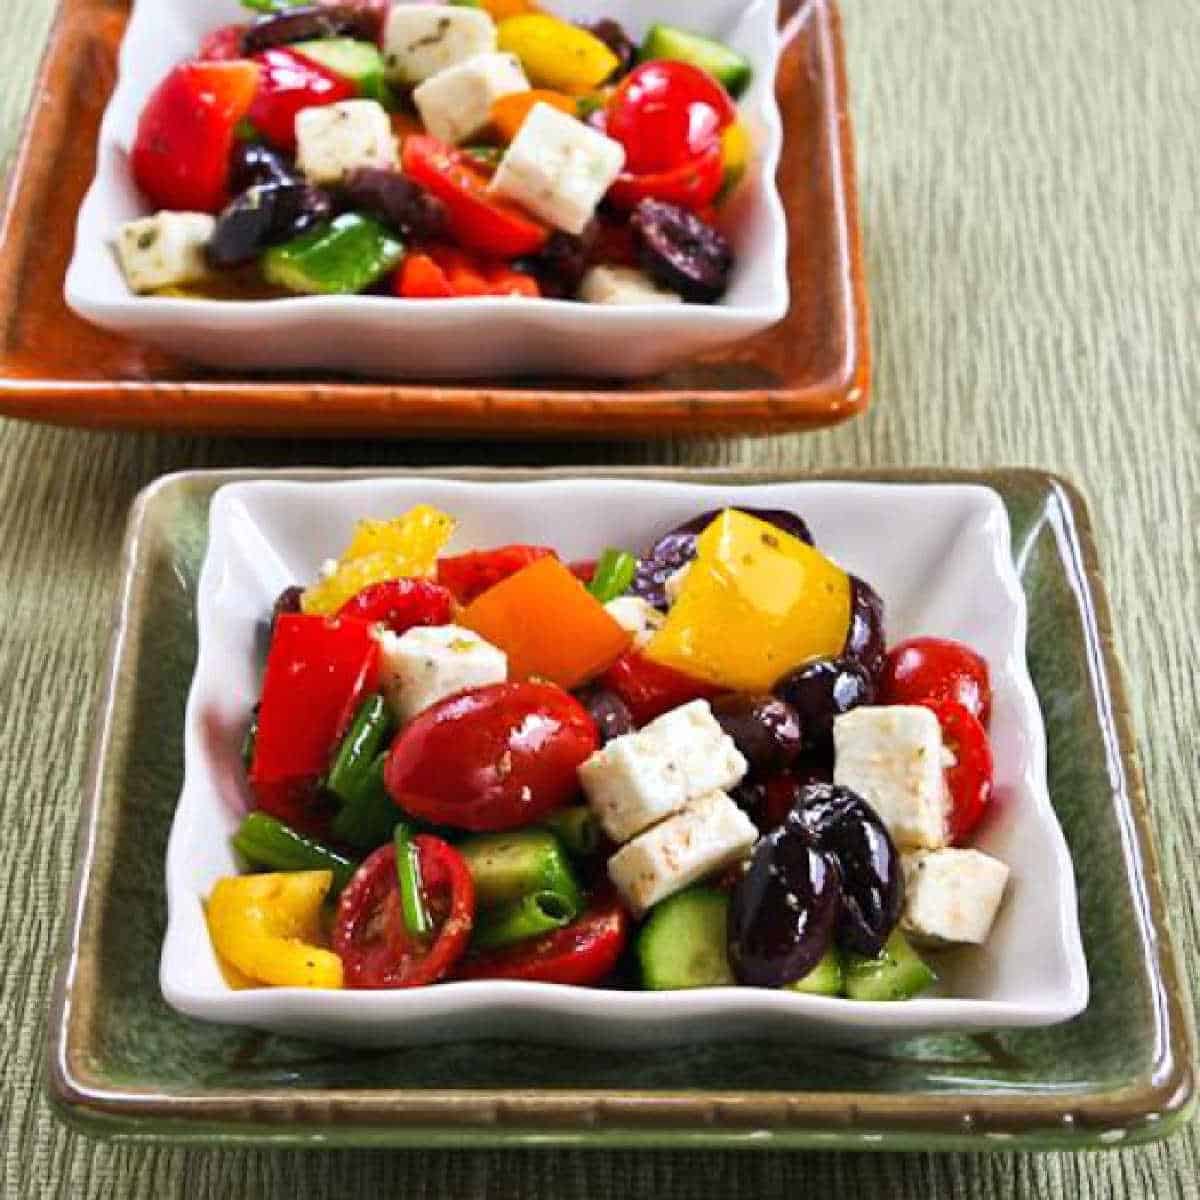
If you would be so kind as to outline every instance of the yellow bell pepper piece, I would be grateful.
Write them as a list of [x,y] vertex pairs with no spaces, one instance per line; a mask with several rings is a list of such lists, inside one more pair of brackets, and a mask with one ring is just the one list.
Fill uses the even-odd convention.
[[322,939],[321,906],[332,885],[332,873],[328,870],[261,874],[222,878],[216,883],[207,907],[208,926],[216,953],[246,977],[261,984],[316,988],[342,988],[344,971],[340,957],[316,944]]
[[603,42],[588,31],[546,14],[535,13],[515,16],[501,22],[498,28],[499,50],[517,55],[532,85],[578,95],[596,88],[618,68],[619,60]]
[[353,539],[340,559],[337,571],[306,590],[300,602],[305,614],[334,615],[343,604],[369,585],[391,579],[430,575],[434,570],[438,554],[452,535],[456,524],[453,518],[429,505],[418,505],[402,516],[390,521],[363,520],[358,523]]
[[753,147],[748,128],[741,120],[736,120],[722,132],[722,149],[723,181],[716,202],[721,203],[728,198],[744,178],[749,167],[753,151]]
[[730,508],[715,518],[697,541],[697,554],[667,619],[644,651],[650,659],[721,687],[744,692],[768,691],[781,676],[811,658],[838,655],[845,645],[850,619],[850,582],[845,572],[815,549],[763,521]]

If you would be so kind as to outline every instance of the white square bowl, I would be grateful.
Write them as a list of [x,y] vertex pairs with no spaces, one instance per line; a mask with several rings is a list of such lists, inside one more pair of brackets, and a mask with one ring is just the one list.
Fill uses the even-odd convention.
[[[1047,791],[1044,729],[1025,660],[1026,606],[1011,558],[1007,515],[997,494],[980,486],[818,482],[737,487],[640,480],[578,479],[496,484],[413,476],[322,482],[255,481],[230,485],[215,494],[198,597],[199,654],[186,716],[185,780],[167,855],[168,926],[160,966],[161,991],[173,1008],[196,1018],[339,1042],[382,1046],[450,1039],[505,1037],[591,1045],[660,1046],[725,1037],[863,1042],[924,1032],[1054,1024],[1082,1012],[1088,995],[1072,864]],[[921,633],[961,639],[988,659],[995,691],[991,732],[996,764],[995,801],[974,844],[1010,864],[1013,880],[989,943],[939,955],[940,989],[930,996],[892,1005],[746,988],[725,988],[666,993],[585,989],[525,982],[471,981],[397,992],[230,990],[221,978],[201,906],[218,877],[239,871],[229,840],[251,802],[238,748],[261,679],[264,617],[282,587],[314,578],[321,562],[344,546],[357,519],[391,517],[420,501],[432,503],[457,516],[456,549],[511,542],[554,544],[566,558],[588,558],[604,545],[644,546],[666,529],[704,509],[735,504],[790,508],[804,515],[822,549],[875,586],[885,601],[890,643]]]
[[721,304],[617,307],[532,299],[403,300],[382,296],[308,297],[252,301],[221,301],[134,295],[126,285],[110,245],[117,226],[149,211],[131,178],[128,157],[140,111],[151,92],[174,64],[194,54],[206,31],[247,16],[236,0],[136,0],[121,50],[117,85],[101,125],[96,175],[81,208],[64,290],[67,303],[77,314],[102,327],[149,342],[173,354],[215,367],[277,371],[316,370],[398,378],[460,378],[522,374],[550,374],[581,377],[638,377],[746,337],[782,319],[788,311],[787,222],[775,182],[783,131],[773,85],[781,50],[776,0],[557,0],[549,8],[570,19],[617,18],[637,37],[654,21],[674,23],[721,38],[751,59],[756,76],[739,104],[756,146],[755,164],[729,208],[729,225],[737,258],[730,290]]

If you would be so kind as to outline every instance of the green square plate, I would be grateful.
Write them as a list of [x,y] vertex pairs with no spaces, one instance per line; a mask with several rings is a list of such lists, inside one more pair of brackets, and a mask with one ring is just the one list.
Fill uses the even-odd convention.
[[[507,1043],[454,1044],[383,1052],[358,1052],[193,1022],[174,1014],[160,997],[157,972],[165,921],[163,854],[184,767],[182,725],[195,654],[195,590],[206,544],[208,505],[215,488],[262,472],[196,472],[164,478],[143,493],[130,517],[108,677],[96,719],[96,746],[79,838],[78,872],[49,1025],[49,1091],[60,1115],[88,1133],[154,1140],[320,1146],[540,1145],[907,1149],[1091,1148],[1160,1138],[1187,1118],[1195,1100],[1189,999],[1171,946],[1143,791],[1085,504],[1069,484],[1034,470],[961,473],[918,471],[820,477],[978,483],[996,488],[1011,515],[1015,559],[1030,604],[1029,663],[1047,724],[1051,795],[1075,861],[1092,999],[1086,1013],[1064,1025],[980,1036],[926,1037],[866,1051],[729,1042],[629,1055]],[[503,480],[603,474],[738,484],[790,478],[765,472],[595,471],[437,471],[442,476]],[[272,478],[352,477],[383,473],[284,472]]]

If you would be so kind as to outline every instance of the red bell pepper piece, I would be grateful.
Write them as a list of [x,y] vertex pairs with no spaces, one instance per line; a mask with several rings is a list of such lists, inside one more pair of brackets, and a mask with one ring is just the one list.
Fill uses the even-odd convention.
[[394,292],[403,298],[452,298],[517,295],[536,298],[542,293],[536,279],[499,262],[489,262],[471,255],[457,247],[431,246],[423,253],[410,254],[395,277]]
[[725,690],[653,661],[635,650],[629,650],[598,678],[598,685],[614,692],[625,702],[636,725],[641,726],[670,710],[697,699],[713,699]]
[[450,590],[460,604],[466,605],[487,590],[541,558],[557,556],[554,550],[546,547],[516,544],[485,551],[471,552],[458,556],[439,559],[437,566],[438,582]]
[[413,299],[440,299],[453,297],[454,293],[444,271],[428,254],[410,253],[405,258],[393,281],[393,290],[398,297]]
[[452,618],[453,598],[448,589],[427,579],[415,578],[399,578],[369,585],[344,604],[337,614],[339,618],[351,618],[386,625],[391,632],[400,635],[417,626],[434,626],[450,624]]
[[295,118],[302,109],[327,105],[356,97],[357,89],[353,83],[300,54],[286,48],[274,48],[256,54],[252,60],[261,69],[262,81],[248,115],[251,124],[280,149],[291,151],[296,147]]
[[153,208],[217,213],[228,201],[229,162],[235,127],[249,110],[259,83],[259,67],[248,61],[228,62],[188,62],[175,67],[151,95],[140,116],[131,155],[131,168],[135,181]]

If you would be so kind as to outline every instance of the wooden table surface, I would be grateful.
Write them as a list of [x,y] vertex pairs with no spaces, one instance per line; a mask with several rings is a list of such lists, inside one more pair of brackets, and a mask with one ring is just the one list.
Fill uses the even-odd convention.
[[[597,445],[306,443],[86,434],[0,422],[0,863],[0,1194],[131,1198],[329,1195],[426,1197],[745,1196],[923,1197],[1196,1197],[1200,1158],[1195,1127],[1156,1147],[1082,1156],[482,1154],[223,1152],[104,1145],[71,1134],[53,1120],[43,1095],[44,1017],[69,877],[86,748],[124,517],[135,491],[163,471],[216,465],[663,462],[787,467],[1033,464],[1067,473],[1090,496],[1115,611],[1175,926],[1196,990],[1200,942],[1197,623],[1200,607],[1200,11],[1196,0],[1006,0],[843,0],[873,305],[876,370],[873,411],[856,423],[822,435]],[[6,0],[0,11],[0,149],[7,155],[16,137],[54,0]]]

